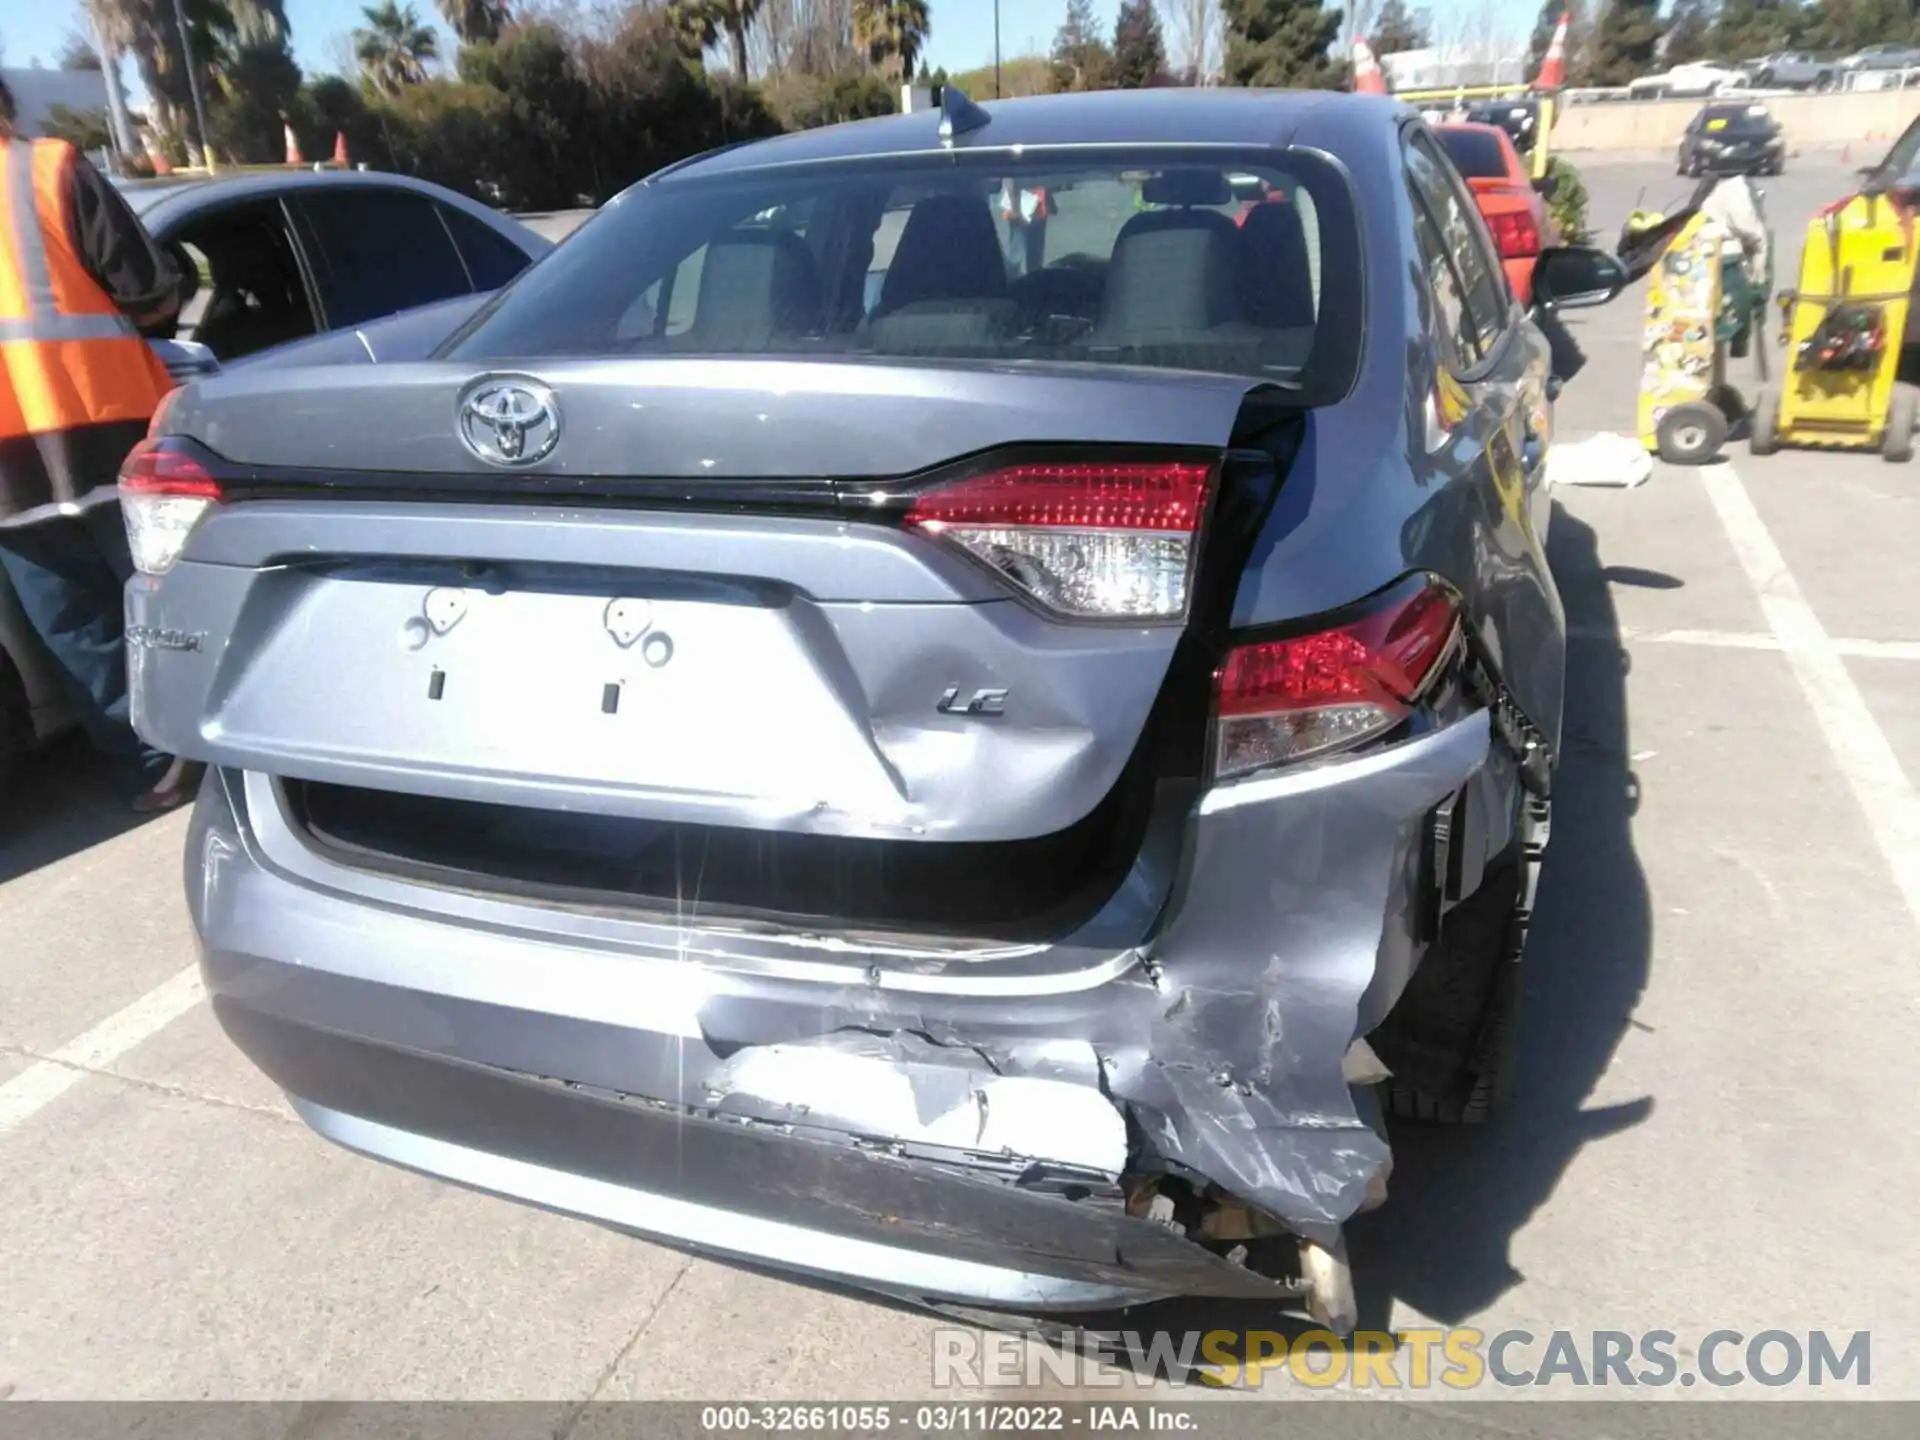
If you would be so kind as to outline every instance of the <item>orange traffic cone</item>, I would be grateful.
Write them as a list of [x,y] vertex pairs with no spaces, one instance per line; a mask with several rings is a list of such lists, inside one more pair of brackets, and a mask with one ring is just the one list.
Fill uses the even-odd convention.
[[1388,92],[1379,63],[1365,38],[1356,35],[1353,47],[1352,64],[1353,79],[1352,86],[1354,93],[1383,95]]
[[333,152],[333,163],[342,168],[348,168],[350,163],[346,140],[342,131],[337,131],[335,144]]
[[1534,89],[1541,91],[1556,91],[1564,87],[1566,74],[1566,51],[1569,23],[1568,13],[1563,10],[1553,33],[1549,47],[1543,58]]
[[302,166],[304,162],[296,136],[290,124],[284,125],[285,158],[285,164],[289,166]]

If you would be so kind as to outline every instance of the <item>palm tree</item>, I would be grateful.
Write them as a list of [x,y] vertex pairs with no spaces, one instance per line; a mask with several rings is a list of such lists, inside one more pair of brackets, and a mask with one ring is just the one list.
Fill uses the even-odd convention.
[[463,44],[491,42],[497,39],[512,19],[507,0],[437,0],[439,11]]
[[716,7],[708,0],[671,0],[665,10],[678,46],[689,60],[698,60],[706,49],[717,43],[720,34]]
[[426,63],[438,57],[437,38],[433,30],[422,22],[412,3],[401,4],[396,0],[381,0],[381,4],[362,7],[367,24],[353,32],[355,53],[364,75],[379,91],[390,96],[426,78]]
[[896,63],[901,80],[911,79],[930,33],[930,17],[926,0],[854,0],[853,27],[856,43],[866,49],[870,60],[877,67],[892,69]]
[[125,98],[123,77],[120,66],[126,28],[123,16],[118,15],[102,0],[88,0],[84,7],[90,31],[100,57],[114,150],[122,157],[130,156],[135,146],[135,133]]
[[682,44],[689,49],[703,49],[715,43],[723,33],[727,39],[731,67],[737,78],[746,79],[748,72],[747,41],[763,7],[764,0],[672,0],[669,11]]
[[166,135],[189,138],[192,119],[192,94],[186,61],[189,53],[204,75],[235,36],[236,22],[233,14],[221,0],[182,0],[188,31],[187,43],[183,45],[172,0],[88,0],[86,8],[108,54],[132,53],[149,97],[157,128]]

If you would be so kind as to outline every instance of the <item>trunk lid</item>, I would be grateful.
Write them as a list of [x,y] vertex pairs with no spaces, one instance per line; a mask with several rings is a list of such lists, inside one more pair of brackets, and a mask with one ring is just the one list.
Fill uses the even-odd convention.
[[[964,456],[1088,445],[1216,458],[1228,445],[1248,382],[1146,371],[1007,373],[961,366],[649,361],[552,364],[533,376],[556,396],[562,435],[545,459],[522,471],[486,464],[456,434],[456,403],[475,378],[471,368],[428,363],[224,376],[180,394],[162,428],[201,443],[224,462],[228,499],[201,519],[173,570],[130,588],[135,723],[174,754],[316,784],[633,821],[614,846],[660,842],[664,826],[951,844],[1034,840],[1071,829],[1112,797],[1140,743],[1183,629],[1179,616],[1114,623],[1055,614],[945,538],[870,518],[870,494]],[[410,824],[465,826],[453,811]]]

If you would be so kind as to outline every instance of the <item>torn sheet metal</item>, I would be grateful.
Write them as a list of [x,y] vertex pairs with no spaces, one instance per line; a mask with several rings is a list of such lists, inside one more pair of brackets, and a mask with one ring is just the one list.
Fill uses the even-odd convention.
[[[1025,1115],[995,1114],[992,1135],[1018,1154],[1099,1160],[1096,1169],[1112,1170],[1114,1103],[1132,1114],[1138,1135],[1132,1169],[1182,1168],[1267,1211],[1305,1238],[1332,1245],[1348,1217],[1375,1202],[1391,1160],[1367,1091],[1351,1088],[1344,1070],[1351,1043],[1385,1015],[1413,970],[1419,918],[1405,910],[1429,812],[1448,795],[1486,785],[1504,794],[1470,809],[1510,808],[1516,773],[1492,754],[1487,714],[1478,711],[1447,728],[1367,757],[1215,788],[1202,799],[1186,873],[1193,888],[1129,977],[1079,997],[981,1001],[847,989],[813,1019],[818,1037],[774,1044],[744,1034],[762,1020],[746,999],[719,1000],[702,1011],[709,1042],[740,1048],[711,1079],[737,1095],[815,1106],[815,1119],[859,1129],[979,1138],[970,1106],[982,1095],[1031,1107]],[[1062,1086],[1054,1091],[995,1089],[992,1081],[1044,1075]],[[856,1071],[843,1064],[849,1053],[882,1063],[880,1071]],[[1506,838],[1475,825],[1474,844],[1498,847]],[[1095,1128],[1077,1139],[1063,1129],[1070,1116]],[[917,998],[927,1010],[904,1016],[898,1007]],[[867,1092],[854,1093],[859,1073],[873,1078]],[[907,1081],[878,1081],[889,1068]]]
[[[1156,1152],[1277,1216],[1304,1237],[1330,1245],[1391,1159],[1385,1140],[1357,1107],[1343,1067],[1355,1036],[1381,1018],[1362,1014],[1363,997],[1390,1006],[1412,965],[1416,917],[1397,911],[1394,900],[1414,890],[1401,881],[1418,856],[1423,819],[1435,804],[1482,773],[1489,751],[1484,713],[1444,730],[1362,760],[1215,789],[1203,806],[1191,871],[1203,889],[1188,897],[1157,946],[1167,1000],[1150,1025],[1146,1054],[1126,1061],[1110,1081],[1115,1094],[1158,1116],[1145,1133]],[[1247,929],[1248,894],[1265,894],[1264,924],[1257,934]],[[1382,960],[1403,972],[1386,996],[1373,983]]]

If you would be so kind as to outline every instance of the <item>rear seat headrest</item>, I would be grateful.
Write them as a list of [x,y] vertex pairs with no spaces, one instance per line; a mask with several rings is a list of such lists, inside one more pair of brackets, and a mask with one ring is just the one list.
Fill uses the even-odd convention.
[[788,230],[736,231],[715,240],[708,248],[702,266],[694,321],[689,333],[696,342],[726,349],[752,349],[776,337],[797,337],[819,328],[823,303],[812,255],[802,237]]
[[1092,339],[1097,344],[1169,343],[1242,318],[1238,255],[1239,230],[1225,215],[1209,210],[1178,209],[1137,214],[1122,228],[1112,252],[1101,316]]

